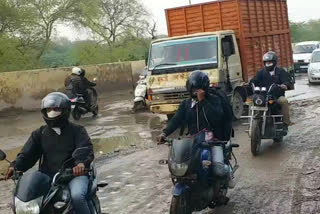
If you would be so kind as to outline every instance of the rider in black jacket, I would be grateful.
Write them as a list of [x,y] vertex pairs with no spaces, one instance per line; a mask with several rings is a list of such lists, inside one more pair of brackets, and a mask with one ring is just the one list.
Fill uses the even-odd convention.
[[277,68],[278,58],[275,52],[270,51],[263,56],[264,68],[258,72],[254,78],[250,81],[256,86],[269,88],[272,84],[276,84],[280,86],[279,92],[275,96],[277,99],[277,101],[281,106],[283,117],[284,127],[286,131],[291,124],[289,110],[289,105],[288,101],[285,97],[285,91],[293,87],[292,86],[290,79],[289,73],[283,69],[278,67]]
[[205,129],[212,131],[215,137],[220,140],[228,140],[230,136],[231,130],[229,130],[229,136],[226,136],[225,128],[225,124],[226,118],[231,116],[225,115],[225,110],[222,105],[221,100],[215,95],[208,93],[209,83],[209,79],[206,73],[199,71],[193,71],[190,75],[186,84],[187,85],[187,89],[190,94],[191,98],[185,100],[180,104],[179,108],[173,117],[169,122],[166,128],[163,132],[159,137],[159,143],[163,142],[165,138],[171,134],[178,128],[185,124],[188,128],[188,134],[193,135]]
[[86,198],[88,189],[89,179],[84,170],[89,167],[94,158],[93,147],[90,139],[84,127],[72,123],[68,121],[71,109],[71,104],[69,98],[64,94],[59,92],[55,92],[47,95],[42,101],[41,113],[47,125],[41,127],[33,132],[21,151],[17,156],[16,160],[11,165],[7,172],[6,179],[10,178],[13,174],[14,169],[18,171],[24,172],[33,167],[39,159],[40,160],[39,171],[47,175],[52,178],[60,169],[64,161],[72,157],[73,151],[78,148],[85,147],[89,148],[91,151],[86,160],[75,160],[73,172],[76,177],[70,182],[69,187],[71,192],[72,202],[77,214],[89,214],[90,212]]

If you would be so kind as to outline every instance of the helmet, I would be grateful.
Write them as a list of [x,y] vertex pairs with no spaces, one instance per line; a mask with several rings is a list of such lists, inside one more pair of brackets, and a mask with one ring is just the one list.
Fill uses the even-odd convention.
[[269,72],[274,70],[277,65],[278,61],[278,58],[275,52],[271,51],[270,51],[265,54],[264,54],[263,58],[263,62],[266,70],[269,71]]
[[54,128],[61,128],[65,126],[68,122],[71,110],[71,103],[69,99],[65,94],[58,92],[54,92],[47,95],[47,96],[43,98],[41,107],[41,111],[43,118],[49,127]]
[[186,86],[187,90],[191,96],[192,97],[196,97],[196,96],[193,92],[193,90],[198,89],[202,89],[206,91],[209,87],[210,82],[207,74],[199,70],[198,70],[191,72],[188,79],[186,83]]
[[78,67],[73,67],[72,70],[72,74],[79,75],[80,76],[82,72],[82,69]]

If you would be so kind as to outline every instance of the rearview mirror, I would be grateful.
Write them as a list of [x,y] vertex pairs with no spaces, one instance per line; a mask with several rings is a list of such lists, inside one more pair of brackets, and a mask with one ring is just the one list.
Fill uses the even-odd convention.
[[227,58],[234,54],[235,53],[233,40],[232,36],[225,36],[222,40],[222,52],[224,57]]
[[80,147],[82,148],[78,148],[72,153],[72,157],[73,159],[82,160],[86,160],[88,156],[91,152],[91,151],[92,150],[87,147]]
[[1,161],[6,159],[6,155],[1,149],[0,151],[0,161]]

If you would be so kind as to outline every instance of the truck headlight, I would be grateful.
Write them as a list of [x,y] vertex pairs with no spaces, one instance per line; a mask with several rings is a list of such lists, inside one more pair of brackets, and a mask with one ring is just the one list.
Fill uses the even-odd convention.
[[153,95],[152,98],[154,100],[160,100],[161,99],[160,96],[156,95]]
[[188,169],[188,164],[184,163],[176,164],[178,163],[171,162],[170,165],[170,169],[173,175],[180,177],[185,175]]
[[16,196],[15,199],[15,206],[16,214],[39,214],[40,212],[40,207],[42,202],[43,196],[42,196],[38,198],[27,202],[24,202],[19,199]]

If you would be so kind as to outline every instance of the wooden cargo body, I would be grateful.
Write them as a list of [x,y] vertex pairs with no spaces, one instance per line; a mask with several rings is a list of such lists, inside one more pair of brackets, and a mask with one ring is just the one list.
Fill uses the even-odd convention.
[[288,16],[287,0],[221,0],[216,1],[176,8],[168,9],[166,11],[168,33],[169,37],[185,35],[202,32],[208,32],[224,30],[234,30],[236,34],[241,56],[241,60],[243,71],[243,77],[244,81],[251,79],[254,75],[263,65],[262,60],[263,54],[270,50],[275,51],[279,57],[278,66],[290,68],[293,66],[291,39]]

